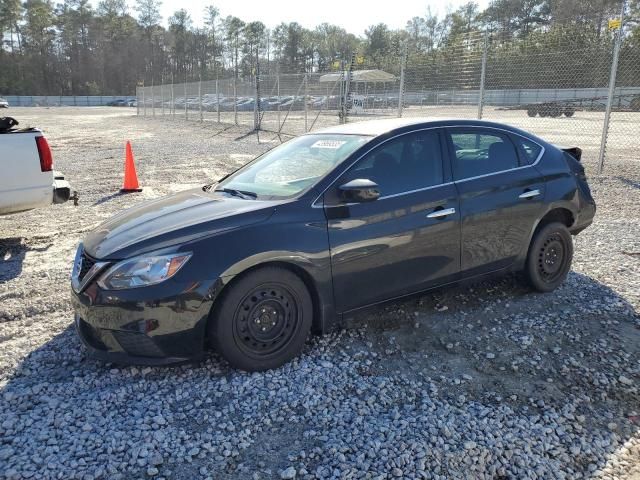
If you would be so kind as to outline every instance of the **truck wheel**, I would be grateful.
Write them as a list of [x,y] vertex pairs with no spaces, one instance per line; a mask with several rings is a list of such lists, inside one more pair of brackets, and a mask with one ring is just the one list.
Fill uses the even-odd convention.
[[530,117],[535,117],[537,114],[538,113],[536,108],[535,107],[531,107],[527,109],[527,115]]
[[224,292],[214,308],[208,327],[208,333],[211,344],[229,363],[232,367],[248,371],[261,371],[279,367],[298,355],[302,350],[311,329],[313,313],[311,296],[303,281],[289,270],[277,267],[265,267],[249,273],[231,285],[229,291]]
[[566,108],[564,111],[564,115],[567,117],[571,117],[574,115],[575,111],[573,108]]
[[573,252],[572,236],[566,226],[558,222],[554,222],[543,227],[536,232],[530,245],[524,272],[529,284],[536,290],[542,292],[550,292],[559,286],[565,279],[571,267]]
[[562,110],[557,106],[551,106],[549,110],[549,114],[552,118],[556,118],[562,115]]

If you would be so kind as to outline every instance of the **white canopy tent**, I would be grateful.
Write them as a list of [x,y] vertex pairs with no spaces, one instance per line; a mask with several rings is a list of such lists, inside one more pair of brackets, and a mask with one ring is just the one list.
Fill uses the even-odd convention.
[[[352,72],[351,81],[355,83],[378,82],[391,82],[395,81],[396,76],[381,70],[357,70]],[[334,83],[338,81],[342,78],[346,78],[348,74],[346,71],[341,73],[339,72],[322,75],[319,79],[319,83]]]

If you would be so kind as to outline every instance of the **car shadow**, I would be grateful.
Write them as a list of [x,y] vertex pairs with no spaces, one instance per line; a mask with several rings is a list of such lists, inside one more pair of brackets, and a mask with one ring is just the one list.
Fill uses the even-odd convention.
[[49,249],[52,244],[42,247],[37,247],[29,246],[24,237],[12,237],[4,239],[0,238],[0,284],[18,277],[21,273],[24,260],[27,251],[45,251]]
[[[564,285],[552,294],[534,294],[510,277],[455,288],[394,303],[349,318],[345,331],[330,334],[328,339],[313,338],[299,359],[273,372],[246,374],[231,370],[213,354],[201,363],[169,368],[118,367],[89,359],[71,325],[11,366],[0,369],[0,420],[8,419],[12,412],[41,412],[45,405],[48,413],[29,416],[29,423],[22,422],[4,434],[4,444],[23,445],[30,457],[48,451],[48,437],[35,434],[39,430],[52,430],[62,446],[91,430],[96,414],[109,416],[108,435],[102,440],[117,448],[120,442],[124,448],[128,432],[117,423],[131,417],[139,424],[150,424],[160,410],[171,422],[152,427],[173,434],[199,435],[213,428],[202,419],[216,410],[216,423],[235,422],[234,408],[226,408],[246,395],[247,387],[264,388],[266,401],[252,405],[253,415],[265,416],[274,408],[270,388],[274,377],[279,390],[286,382],[309,382],[309,388],[325,388],[335,380],[323,370],[328,359],[360,387],[367,382],[391,382],[407,378],[423,381],[425,388],[417,394],[445,400],[454,406],[447,421],[456,422],[455,411],[481,404],[484,408],[519,419],[537,416],[544,428],[546,419],[571,414],[573,418],[584,417],[579,429],[572,430],[574,444],[561,443],[557,450],[572,458],[572,468],[581,470],[582,478],[595,478],[597,472],[607,468],[626,442],[638,440],[640,420],[631,413],[638,405],[637,383],[617,358],[625,352],[631,365],[637,362],[640,345],[640,331],[636,327],[638,315],[634,308],[612,289],[583,274],[572,272]],[[305,427],[290,431],[262,425],[255,435],[288,449],[283,458],[305,447]],[[570,452],[571,445],[590,441],[596,436],[607,456],[596,461]],[[356,388],[340,390],[332,408],[349,409],[358,396]],[[49,424],[51,418],[65,418],[68,413],[85,422],[86,431],[63,423]],[[189,475],[198,476],[198,466],[207,459],[179,466]],[[628,374],[634,385],[615,381],[602,381],[602,374],[611,379]],[[196,396],[202,405],[185,416],[185,402],[192,404]],[[363,351],[376,353],[369,364],[356,360]],[[604,339],[610,341],[613,353],[597,349]],[[72,460],[87,459],[86,451],[69,454]],[[241,452],[236,461],[254,462],[250,454]],[[294,431],[303,446],[295,447],[291,437]],[[101,412],[105,401],[113,405],[113,410]],[[517,369],[511,368],[515,357],[521,360]],[[579,420],[564,420],[563,429]],[[240,473],[223,478],[246,478]],[[521,342],[525,336],[534,337],[531,342]],[[0,348],[9,339],[0,336]],[[526,363],[538,357],[537,366]],[[495,353],[490,361],[486,352]]]

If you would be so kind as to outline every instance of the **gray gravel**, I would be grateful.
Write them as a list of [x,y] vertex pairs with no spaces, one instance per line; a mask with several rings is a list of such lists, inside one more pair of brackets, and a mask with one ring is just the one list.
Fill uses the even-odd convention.
[[[577,237],[574,270],[559,291],[547,295],[533,294],[512,277],[460,287],[393,304],[349,318],[344,329],[324,337],[312,339],[301,357],[278,370],[251,375],[231,370],[213,353],[201,364],[170,368],[117,367],[89,360],[71,328],[72,313],[68,299],[68,277],[75,246],[85,232],[110,215],[138,201],[201,184],[226,172],[273,145],[256,143],[255,136],[237,140],[245,131],[132,117],[130,110],[101,108],[13,109],[12,115],[46,130],[57,164],[80,192],[81,206],[64,205],[0,219],[0,478],[157,479],[453,478],[496,479],[640,479],[640,251],[640,164],[636,158],[611,164],[602,178],[595,178],[592,164],[587,164],[599,210],[595,224]],[[120,186],[124,140],[131,139],[144,193],[126,196],[115,195]]]

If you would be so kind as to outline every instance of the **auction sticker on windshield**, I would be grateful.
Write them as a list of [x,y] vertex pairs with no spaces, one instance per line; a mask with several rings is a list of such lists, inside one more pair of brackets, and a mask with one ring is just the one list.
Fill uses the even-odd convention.
[[312,144],[310,148],[338,149],[346,143],[346,141],[330,140],[329,140],[319,140]]

